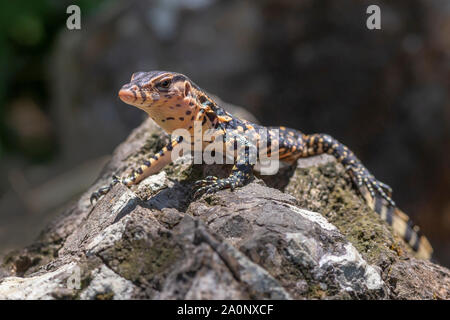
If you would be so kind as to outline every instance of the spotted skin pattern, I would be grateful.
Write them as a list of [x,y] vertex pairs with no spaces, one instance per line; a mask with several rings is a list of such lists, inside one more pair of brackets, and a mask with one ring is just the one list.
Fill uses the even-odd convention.
[[[191,136],[191,146],[195,145],[194,137],[195,129],[204,132],[211,129],[214,133],[214,139],[199,142],[203,150],[215,141],[223,141],[223,155],[229,148],[234,151],[234,165],[228,178],[219,178],[210,176],[196,182],[194,197],[213,193],[227,188],[234,189],[248,184],[253,178],[253,163],[249,151],[253,149],[272,157],[276,156],[282,161],[293,164],[299,159],[327,153],[333,156],[344,166],[368,204],[403,237],[420,258],[430,258],[433,250],[427,239],[421,235],[419,229],[411,223],[407,215],[398,209],[391,197],[393,191],[389,186],[375,178],[349,148],[327,134],[305,134],[297,130],[284,127],[264,127],[233,116],[221,108],[201,89],[186,76],[179,73],[163,71],[134,72],[129,83],[123,86],[119,93],[120,100],[143,110],[163,129],[170,134],[179,129],[186,129]],[[116,183],[121,183],[128,187],[138,183],[146,177],[159,172],[163,167],[172,162],[171,152],[178,144],[185,143],[182,136],[178,136],[152,157],[146,160],[126,178],[114,177],[109,185],[101,188],[91,196],[91,203],[106,194]],[[269,129],[263,144],[259,144],[262,138],[260,129]],[[277,137],[272,129],[278,130]],[[242,147],[238,153],[237,144]],[[202,125],[196,127],[196,121]]]

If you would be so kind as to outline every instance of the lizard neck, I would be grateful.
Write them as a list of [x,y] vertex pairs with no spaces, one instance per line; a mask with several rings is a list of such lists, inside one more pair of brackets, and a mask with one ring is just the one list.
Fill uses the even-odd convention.
[[225,112],[219,107],[218,107],[214,100],[202,91],[196,88],[192,87],[190,92],[185,96],[176,96],[164,95],[158,103],[144,109],[153,120],[164,130],[169,134],[178,129],[186,129],[192,134],[194,130],[194,122],[197,120],[201,121],[202,129],[205,130],[216,127],[219,120],[216,114]]
[[187,95],[186,97],[174,96],[173,97],[167,96],[163,97],[161,102],[145,109],[149,116],[165,131],[170,134],[177,129],[185,129],[190,130],[195,120],[198,113],[202,107],[194,95]]

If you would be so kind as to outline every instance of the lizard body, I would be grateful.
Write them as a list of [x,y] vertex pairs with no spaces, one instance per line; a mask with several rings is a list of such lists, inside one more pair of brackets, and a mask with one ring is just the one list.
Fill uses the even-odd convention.
[[[228,147],[235,151],[232,154],[234,164],[229,177],[220,179],[216,177],[210,176],[195,183],[196,190],[195,197],[203,193],[212,193],[227,188],[233,189],[244,185],[252,181],[254,164],[251,160],[251,150],[255,150],[258,156],[263,152],[282,161],[292,164],[298,159],[326,153],[331,154],[344,166],[351,176],[356,186],[367,202],[411,247],[418,257],[431,258],[432,248],[428,241],[411,222],[407,215],[397,208],[391,197],[392,191],[390,187],[375,178],[349,148],[327,134],[305,134],[297,130],[283,127],[264,127],[236,117],[222,109],[201,89],[186,76],[175,72],[153,71],[133,73],[130,83],[123,86],[119,93],[120,99],[126,103],[142,109],[163,129],[171,135],[181,128],[187,131],[193,147],[196,142],[195,130],[203,132],[209,130],[214,133],[214,139],[199,142],[203,151],[215,141],[224,141],[219,151],[225,155]],[[160,151],[145,161],[126,178],[113,177],[111,184],[100,189],[91,195],[91,202],[106,194],[116,182],[128,186],[138,183],[146,177],[159,172],[163,167],[172,162],[172,151],[179,145],[187,142],[183,136],[176,136]],[[263,138],[259,132],[269,129],[263,144],[260,143]],[[240,152],[237,152],[237,140],[241,145]],[[272,131],[277,129],[278,136]]]

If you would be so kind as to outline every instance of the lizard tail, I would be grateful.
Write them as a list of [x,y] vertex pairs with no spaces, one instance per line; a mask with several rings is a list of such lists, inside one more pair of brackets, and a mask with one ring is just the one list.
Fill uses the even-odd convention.
[[411,219],[402,211],[398,208],[391,205],[384,199],[377,195],[374,200],[367,188],[364,187],[359,189],[368,204],[373,210],[379,214],[381,218],[389,224],[397,234],[399,234],[414,252],[416,257],[429,260],[431,257],[433,252],[433,248],[428,240],[421,232],[418,226],[414,225]]

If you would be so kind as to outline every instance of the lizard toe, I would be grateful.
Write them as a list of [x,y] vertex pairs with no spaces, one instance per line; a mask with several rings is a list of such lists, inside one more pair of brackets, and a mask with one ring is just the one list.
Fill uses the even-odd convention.
[[100,196],[98,193],[99,192],[93,192],[90,197],[90,204],[92,205],[96,203]]

